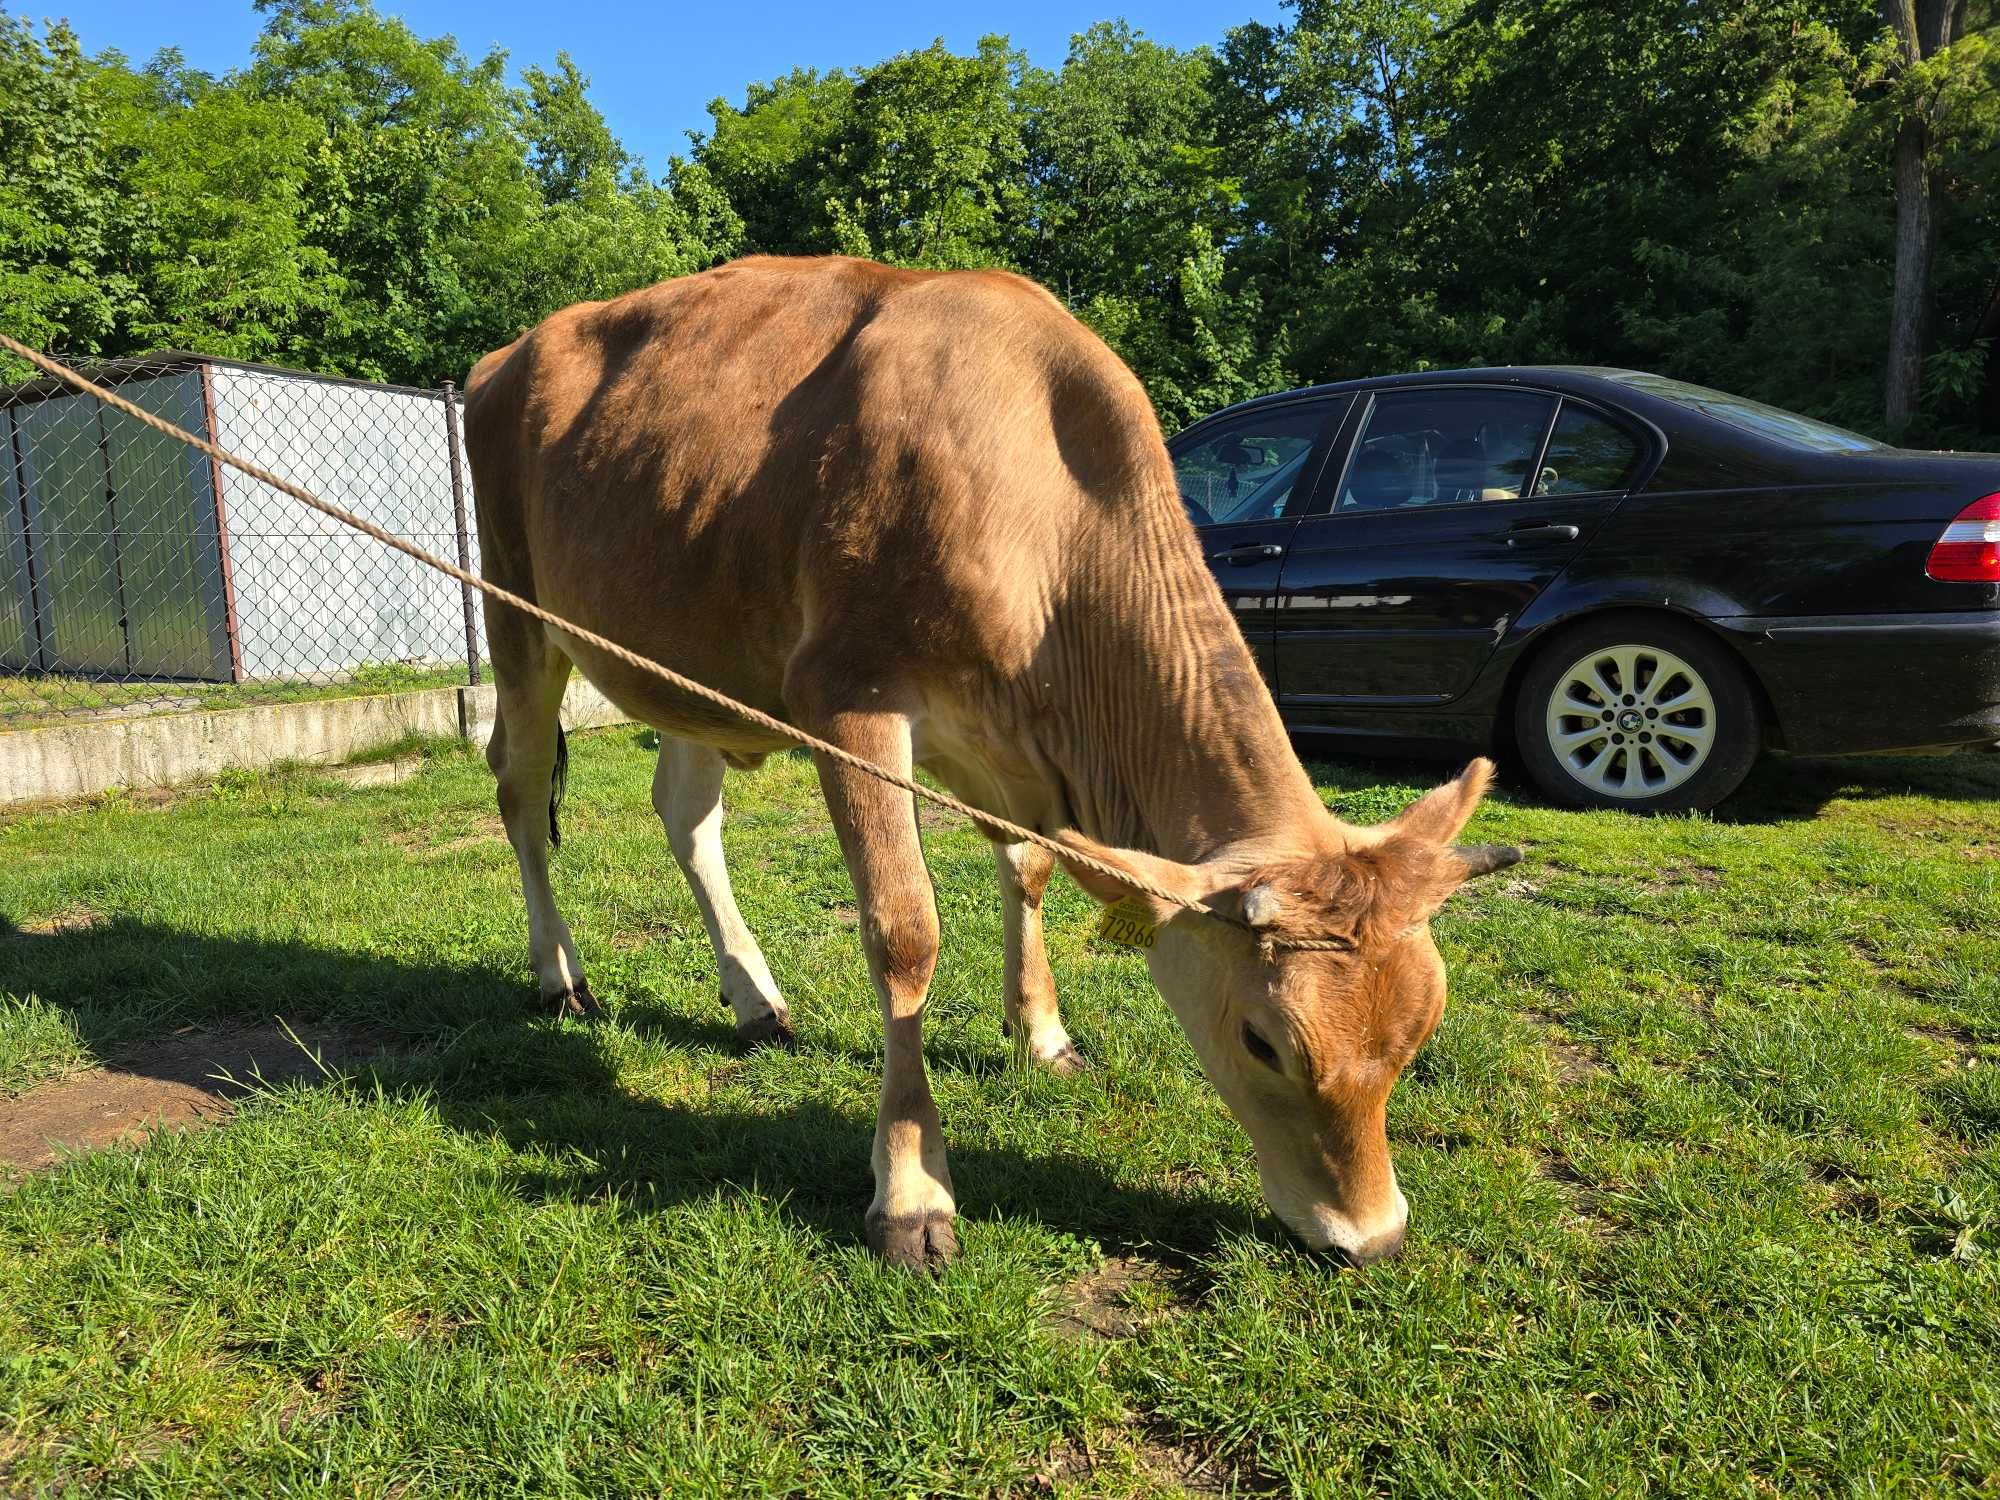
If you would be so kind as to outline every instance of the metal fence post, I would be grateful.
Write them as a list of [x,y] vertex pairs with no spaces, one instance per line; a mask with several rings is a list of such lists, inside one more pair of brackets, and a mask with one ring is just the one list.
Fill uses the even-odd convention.
[[[457,422],[455,385],[447,379],[441,384],[455,516],[457,561],[461,569],[471,570],[470,538],[464,492],[461,446]],[[461,582],[468,680],[469,685],[479,686],[481,679],[478,645],[475,589]]]

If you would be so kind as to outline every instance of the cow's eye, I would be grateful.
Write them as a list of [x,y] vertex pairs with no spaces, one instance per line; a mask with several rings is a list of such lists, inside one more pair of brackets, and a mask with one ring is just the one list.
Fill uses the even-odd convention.
[[1282,1071],[1277,1053],[1268,1040],[1249,1024],[1245,1023],[1242,1028],[1242,1041],[1247,1051],[1261,1063],[1275,1071]]

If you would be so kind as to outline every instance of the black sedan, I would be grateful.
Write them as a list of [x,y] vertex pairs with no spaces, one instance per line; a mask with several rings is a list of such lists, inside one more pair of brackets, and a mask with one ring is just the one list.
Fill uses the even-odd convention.
[[1368,379],[1265,397],[1225,410],[1170,442],[1182,495],[1217,577],[1292,729],[1376,742],[1509,749],[1546,794],[1569,805],[1658,810],[1709,808],[1731,793],[1764,748],[1811,755],[1956,747],[2000,741],[2000,456],[1903,451],[1793,413],[1649,374],[1596,368],[1512,367]]

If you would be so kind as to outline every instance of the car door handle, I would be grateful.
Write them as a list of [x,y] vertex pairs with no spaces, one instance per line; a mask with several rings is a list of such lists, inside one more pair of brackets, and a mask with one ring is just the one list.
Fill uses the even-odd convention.
[[1282,545],[1273,543],[1245,543],[1211,554],[1209,559],[1239,566],[1272,559],[1282,556],[1284,549]]
[[1514,546],[1523,543],[1548,543],[1574,541],[1580,536],[1580,528],[1573,524],[1551,523],[1532,523],[1515,527],[1507,533],[1507,545]]

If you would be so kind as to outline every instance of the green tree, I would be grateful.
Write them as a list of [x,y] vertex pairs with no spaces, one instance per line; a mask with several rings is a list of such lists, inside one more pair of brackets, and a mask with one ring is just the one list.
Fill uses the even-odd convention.
[[69,351],[119,354],[169,344],[425,384],[450,375],[558,307],[686,273],[738,252],[859,253],[914,266],[1013,266],[1039,278],[1131,361],[1170,424],[1283,382],[1477,362],[1586,362],[1643,365],[1921,441],[1989,442],[2000,429],[2000,286],[1990,248],[2000,233],[2000,57],[1993,0],[1340,0],[1289,0],[1284,24],[1232,28],[1213,50],[1175,51],[1110,21],[1076,35],[1060,69],[1035,69],[998,36],[961,55],[938,44],[847,71],[797,71],[710,106],[712,127],[655,179],[619,142],[568,56],[509,75],[502,53],[473,57],[355,0],[256,0],[266,24],[247,67],[211,79],[167,53],[140,71],[113,54],[89,60],[66,26],[38,29],[0,13],[0,317],[12,331]]
[[855,81],[846,74],[795,70],[778,81],[750,84],[740,109],[718,98],[707,106],[714,128],[693,143],[692,158],[727,201],[741,226],[744,248],[768,254],[825,254],[836,248],[833,207],[846,180],[842,154],[850,135]]
[[1060,72],[1032,71],[1021,82],[1029,213],[1018,251],[1020,264],[1063,296],[1078,304],[1096,295],[1164,292],[1177,281],[1191,224],[1217,229],[1226,223],[1237,190],[1212,143],[1208,57],[1201,53],[1180,53],[1147,40],[1122,23],[1100,23],[1074,39]]
[[139,74],[102,58],[92,83],[121,185],[121,212],[114,227],[112,258],[136,288],[116,341],[128,351],[184,346],[239,359],[292,363],[317,359],[316,332],[338,310],[347,287],[329,252],[306,237],[315,154],[324,139],[320,125],[297,106],[188,70],[170,53]]
[[964,267],[1006,263],[1009,236],[1023,196],[1021,123],[1014,107],[1013,83],[1023,61],[1000,37],[985,37],[972,57],[953,54],[941,44],[895,57],[863,72],[855,84],[837,159],[840,174],[829,185],[833,236],[842,251],[915,266]]
[[[91,70],[72,31],[63,23],[50,24],[39,40],[30,24],[0,12],[0,313],[9,332],[26,342],[76,354],[103,351],[136,293],[131,281],[110,266],[110,239],[123,195],[107,155],[102,112],[90,89]],[[7,356],[6,372],[17,377],[28,373]]]
[[1991,16],[1981,7],[1985,26],[1967,35],[1971,0],[1879,0],[1889,37],[1890,112],[1894,127],[1893,182],[1895,208],[1894,286],[1890,310],[1884,417],[1890,429],[1900,431],[1916,416],[1922,393],[1924,357],[1937,319],[1933,278],[1947,191],[1945,155],[1991,138],[2000,125],[2000,50],[1992,47]]
[[530,64],[521,74],[526,91],[517,108],[517,128],[527,144],[529,164],[539,182],[545,203],[560,203],[578,198],[594,175],[618,184],[631,175],[644,177],[588,97],[589,82],[566,52],[559,52],[554,73]]
[[473,62],[447,37],[422,41],[399,19],[381,17],[366,0],[258,0],[269,17],[246,80],[259,97],[289,103],[321,128],[308,190],[307,236],[330,256],[347,281],[347,296],[317,338],[320,367],[373,378],[427,382],[463,371],[480,353],[514,336],[526,309],[503,289],[506,251],[521,241],[542,198],[514,125],[515,109],[498,51]]
[[1102,23],[1075,37],[1060,72],[1028,72],[1020,82],[1028,183],[1026,214],[1016,237],[1015,262],[1050,286],[1135,367],[1167,423],[1177,426],[1215,407],[1285,383],[1283,330],[1268,328],[1259,289],[1232,275],[1224,247],[1240,197],[1240,183],[1216,140],[1210,53],[1177,51],[1147,40],[1122,23]]

